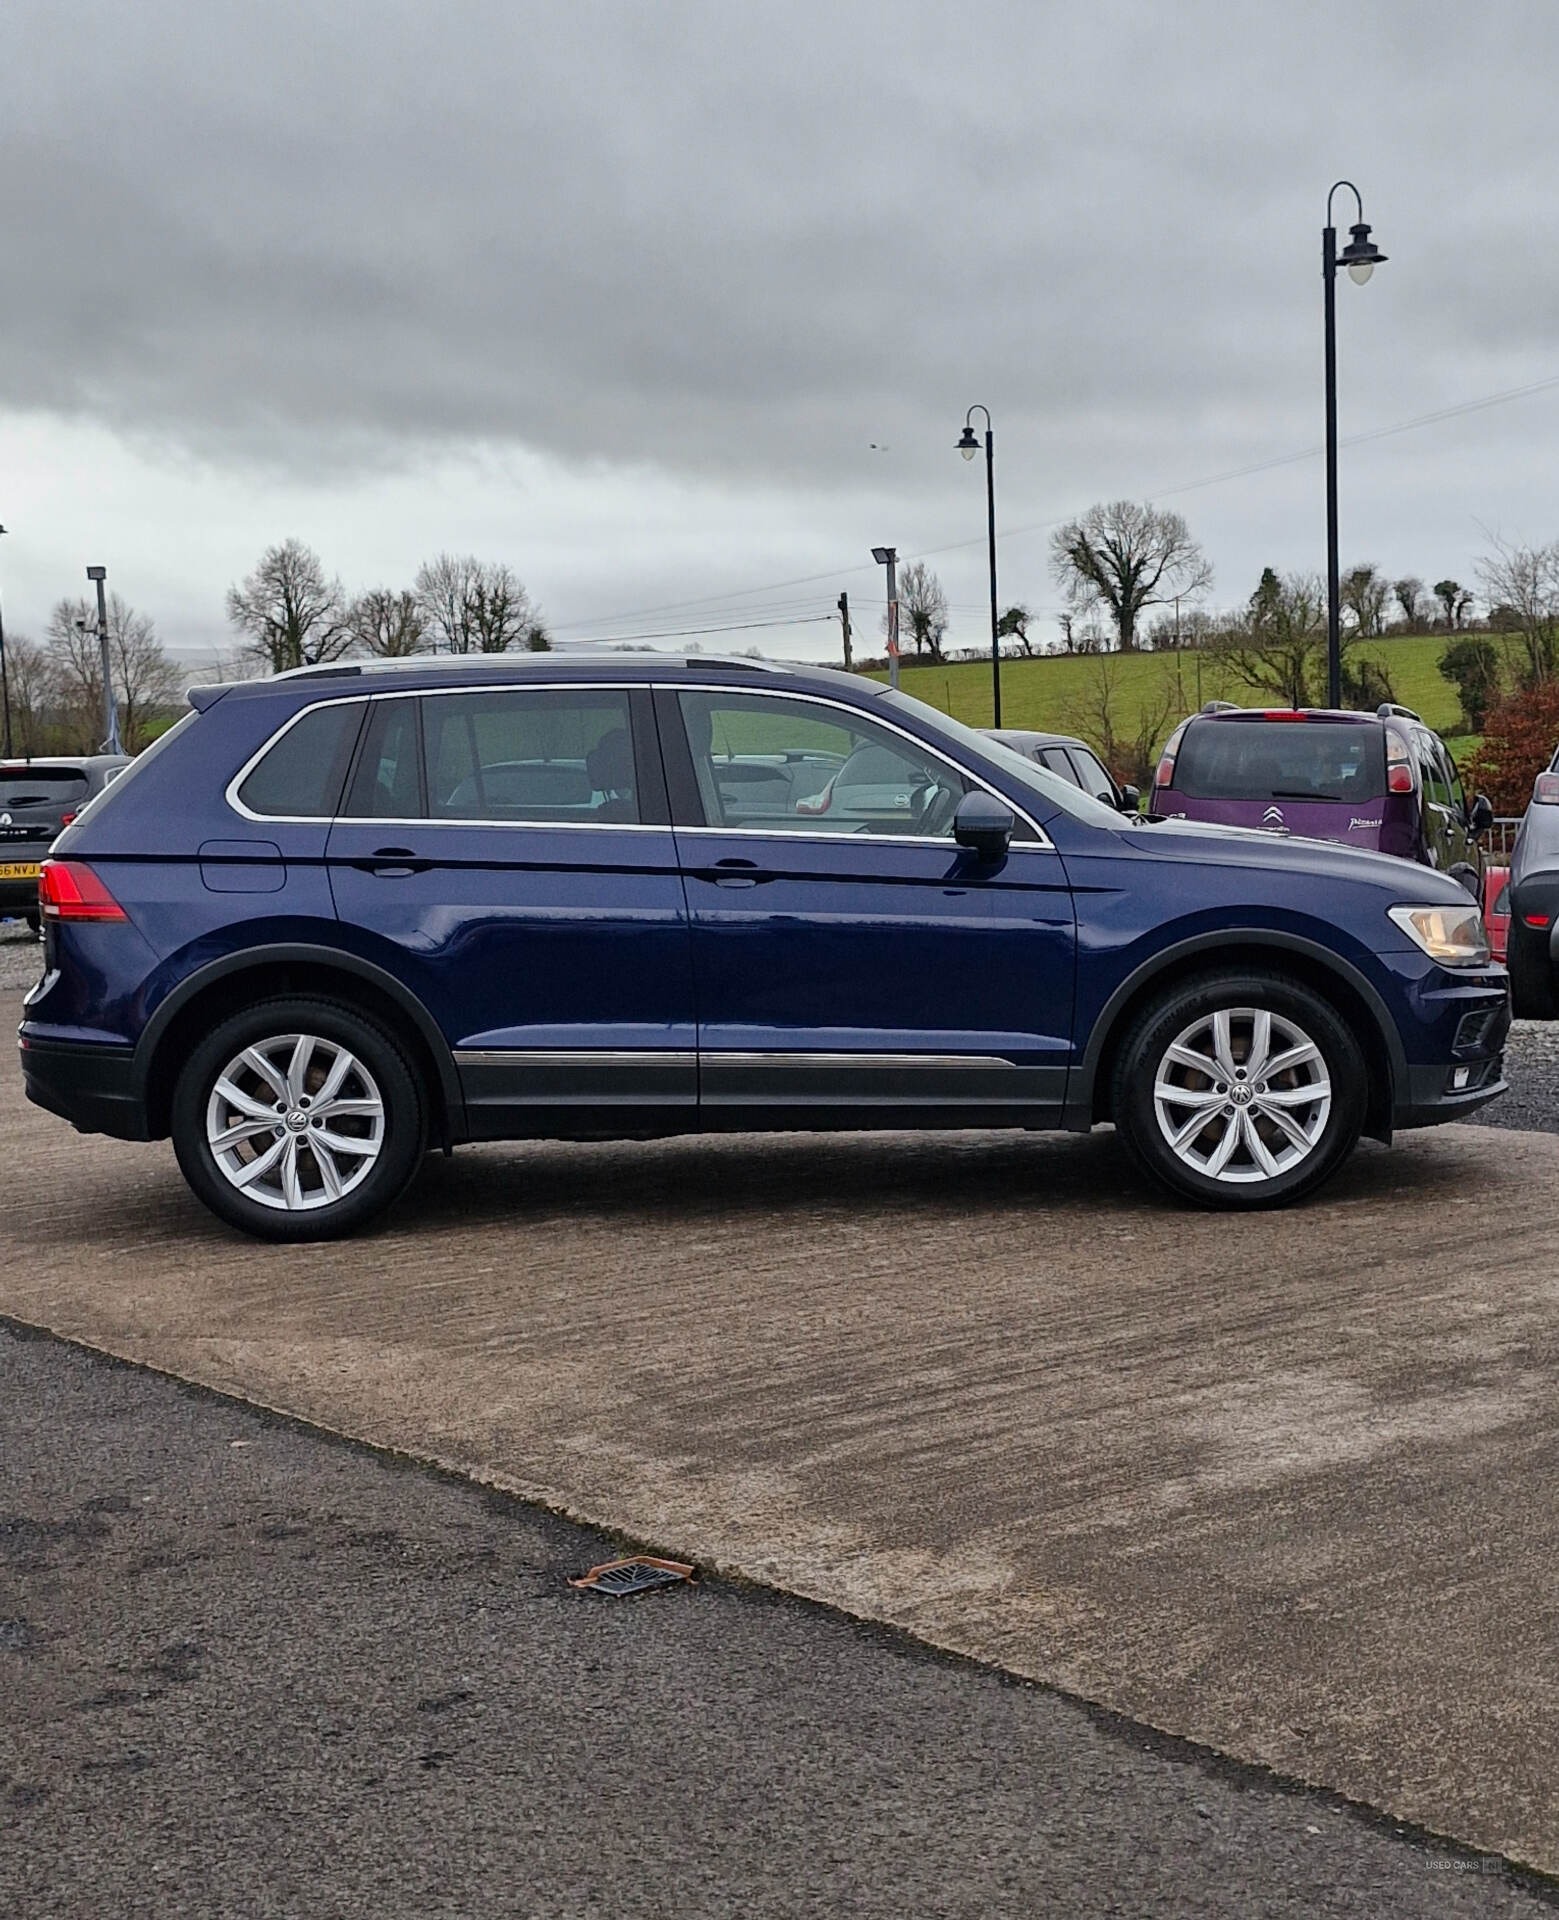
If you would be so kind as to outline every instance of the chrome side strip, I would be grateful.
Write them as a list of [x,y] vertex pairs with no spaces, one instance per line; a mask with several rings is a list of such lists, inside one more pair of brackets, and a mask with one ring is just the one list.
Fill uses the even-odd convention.
[[456,1049],[453,1055],[457,1067],[509,1066],[566,1067],[693,1067],[698,1060],[694,1051],[647,1049]]
[[888,1070],[923,1069],[938,1071],[971,1067],[1017,1069],[1018,1064],[1004,1057],[981,1054],[907,1054],[876,1052],[766,1051],[754,1052],[704,1048],[700,1056],[704,1067],[723,1066],[841,1070],[856,1071],[867,1067]]

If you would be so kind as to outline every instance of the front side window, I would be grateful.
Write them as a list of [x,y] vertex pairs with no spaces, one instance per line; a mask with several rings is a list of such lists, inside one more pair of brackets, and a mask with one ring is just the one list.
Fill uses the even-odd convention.
[[1090,752],[1084,749],[1074,748],[1070,750],[1081,778],[1083,790],[1104,803],[1113,804],[1116,796],[1113,782],[1101,762]]
[[951,838],[953,814],[969,783],[928,748],[837,707],[756,694],[686,691],[678,693],[706,825],[765,831]]
[[364,701],[335,702],[304,713],[276,739],[245,779],[237,794],[239,802],[252,813],[266,817],[328,819],[335,814],[362,716]]
[[642,820],[627,691],[561,687],[431,695],[422,700],[429,811],[431,818],[516,824],[634,824]]

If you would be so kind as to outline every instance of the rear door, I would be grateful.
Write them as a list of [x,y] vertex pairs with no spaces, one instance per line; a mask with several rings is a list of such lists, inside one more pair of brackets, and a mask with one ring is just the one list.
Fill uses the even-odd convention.
[[559,683],[380,696],[374,700],[343,810],[331,831],[327,859],[339,917],[359,931],[366,957],[384,958],[428,1006],[452,1046],[474,1132],[521,1132],[546,1109],[693,1108],[697,1099],[689,933],[647,688]]

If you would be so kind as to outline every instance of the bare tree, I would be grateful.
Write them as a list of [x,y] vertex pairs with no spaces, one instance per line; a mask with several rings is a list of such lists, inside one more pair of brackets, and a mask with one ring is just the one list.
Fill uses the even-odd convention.
[[[131,754],[140,751],[151,739],[150,722],[177,704],[180,688],[179,672],[167,658],[150,617],[136,612],[115,592],[107,601],[110,665],[122,742]],[[101,744],[103,695],[101,654],[95,602],[80,598],[60,600],[52,611],[47,632],[47,664],[53,701],[77,751]]]
[[1490,602],[1503,604],[1511,610],[1517,624],[1522,657],[1517,662],[1520,684],[1532,690],[1554,676],[1559,660],[1559,543],[1534,548],[1496,541],[1478,563],[1478,576]]
[[320,558],[301,541],[290,539],[265,551],[253,572],[240,584],[229,588],[226,602],[229,621],[244,638],[252,652],[267,663],[273,673],[332,660],[348,650],[354,640],[339,581],[326,579]]
[[1433,586],[1433,593],[1440,600],[1444,614],[1446,629],[1452,631],[1460,629],[1466,614],[1472,603],[1472,594],[1453,579],[1444,579]]
[[1378,638],[1384,630],[1385,614],[1391,598],[1391,586],[1372,563],[1365,563],[1351,568],[1341,580],[1341,600],[1343,608],[1352,616],[1354,634],[1360,638]]
[[1158,680],[1146,694],[1122,686],[1120,660],[1103,651],[1096,656],[1083,693],[1070,703],[1066,716],[1068,726],[1092,745],[1117,781],[1145,787],[1150,783],[1159,745],[1168,730],[1170,716],[1185,705],[1178,674]]
[[997,630],[998,638],[1011,638],[1016,640],[1022,655],[1032,658],[1036,650],[1028,630],[1034,617],[1032,610],[1023,603],[1014,603],[1004,610],[999,617]]
[[1401,612],[1405,629],[1411,632],[1417,630],[1423,617],[1422,605],[1425,588],[1422,579],[1409,575],[1393,582],[1393,591]]
[[23,757],[31,757],[48,749],[49,712],[52,702],[52,676],[47,654],[35,641],[15,632],[6,635],[5,653],[13,749]]
[[922,562],[908,563],[899,573],[897,581],[901,628],[914,641],[917,656],[929,655],[932,661],[940,663],[944,659],[943,644],[949,625],[948,605],[945,593],[935,573]]
[[1218,650],[1233,674],[1251,688],[1277,697],[1291,708],[1302,708],[1309,703],[1312,674],[1325,647],[1325,586],[1317,577],[1293,575],[1279,577],[1271,567],[1265,569],[1243,615],[1230,627],[1218,644]]
[[374,587],[359,595],[350,606],[348,620],[355,645],[376,656],[390,658],[413,655],[426,650],[427,624],[415,595],[409,591]]
[[434,649],[458,654],[503,652],[518,647],[547,651],[550,644],[539,612],[524,587],[506,565],[480,562],[475,556],[442,553],[418,569],[415,584],[416,602],[434,641]]
[[1102,609],[1114,627],[1121,651],[1136,649],[1138,620],[1146,607],[1207,590],[1211,583],[1212,568],[1179,514],[1124,500],[1092,506],[1081,518],[1058,529],[1052,537],[1051,554],[1055,577],[1076,612]]

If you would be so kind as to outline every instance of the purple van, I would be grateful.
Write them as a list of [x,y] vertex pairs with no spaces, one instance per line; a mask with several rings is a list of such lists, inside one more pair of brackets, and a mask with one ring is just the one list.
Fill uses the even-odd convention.
[[1384,704],[1373,713],[1308,709],[1246,709],[1212,701],[1172,733],[1155,773],[1150,806],[1153,815],[1280,832],[1384,852],[1446,871],[1481,898],[1482,855],[1477,841],[1493,819],[1490,804],[1481,794],[1468,804],[1454,761],[1437,735],[1409,708]]

